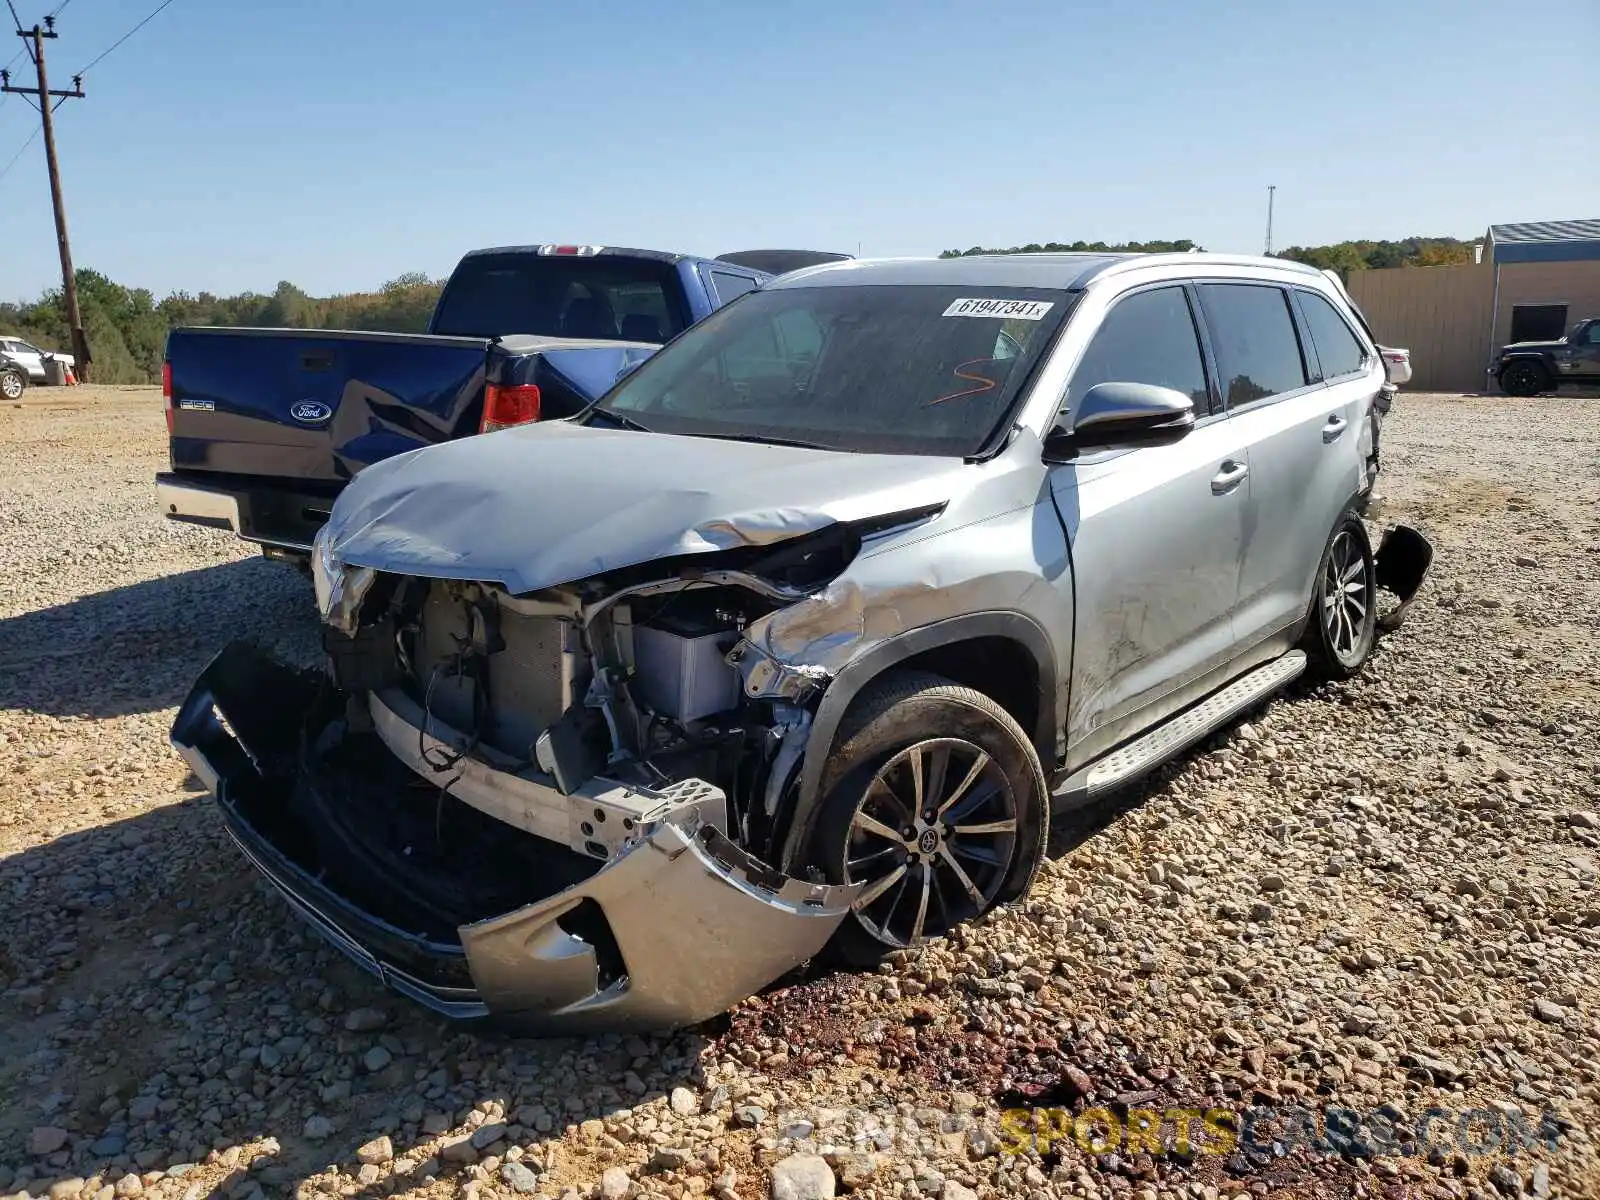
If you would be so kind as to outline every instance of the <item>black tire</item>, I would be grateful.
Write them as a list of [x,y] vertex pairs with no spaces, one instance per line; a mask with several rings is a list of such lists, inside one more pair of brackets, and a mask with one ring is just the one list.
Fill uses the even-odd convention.
[[15,401],[21,398],[28,385],[28,379],[26,373],[19,368],[12,366],[0,367],[0,395],[9,401]]
[[1549,389],[1550,381],[1548,373],[1542,364],[1533,360],[1518,360],[1504,366],[1499,374],[1500,387],[1509,395],[1519,397],[1531,397]]
[[[1042,860],[1048,831],[1048,789],[1036,749],[1017,721],[986,695],[925,672],[891,672],[870,686],[853,707],[840,730],[824,774],[822,804],[805,859],[833,882],[871,881],[829,945],[830,957],[853,966],[871,966],[891,951],[935,937],[1027,892]],[[923,795],[922,820],[912,817],[904,800]],[[942,813],[948,820],[926,820],[930,812]],[[900,819],[892,830],[879,818]]]
[[1348,679],[1361,671],[1373,647],[1377,623],[1377,591],[1375,563],[1364,524],[1354,514],[1347,514],[1332,531],[1320,560],[1302,642],[1313,670],[1324,678]]

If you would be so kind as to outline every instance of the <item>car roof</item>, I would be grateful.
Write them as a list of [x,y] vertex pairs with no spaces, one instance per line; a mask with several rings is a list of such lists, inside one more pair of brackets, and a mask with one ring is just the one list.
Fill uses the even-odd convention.
[[797,271],[765,285],[765,289],[822,286],[942,284],[1027,287],[1074,291],[1087,287],[1094,279],[1126,270],[1175,265],[1190,273],[1203,273],[1212,266],[1251,267],[1303,275],[1309,283],[1322,278],[1315,268],[1284,259],[1255,256],[1192,252],[1143,254],[1041,253],[960,256],[949,258],[879,258],[824,264]]

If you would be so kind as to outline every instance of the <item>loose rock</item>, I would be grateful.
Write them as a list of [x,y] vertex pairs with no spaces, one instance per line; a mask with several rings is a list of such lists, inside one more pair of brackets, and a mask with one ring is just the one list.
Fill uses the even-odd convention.
[[772,1169],[770,1194],[773,1200],[832,1200],[836,1190],[836,1181],[832,1170],[824,1159],[816,1155],[798,1154],[779,1161]]

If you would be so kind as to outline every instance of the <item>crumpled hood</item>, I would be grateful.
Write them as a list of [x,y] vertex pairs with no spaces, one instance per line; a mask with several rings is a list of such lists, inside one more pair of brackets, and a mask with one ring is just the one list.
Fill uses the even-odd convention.
[[589,427],[558,420],[434,445],[375,464],[358,475],[339,497],[328,524],[333,554],[344,563],[396,574],[494,581],[518,595],[660,558],[780,542],[840,522],[881,516],[947,501],[961,472],[974,469],[955,458],[858,454]]
[[1567,345],[1567,338],[1563,337],[1558,339],[1542,340],[1534,340],[1511,343],[1501,346],[1501,353],[1553,350],[1559,349]]

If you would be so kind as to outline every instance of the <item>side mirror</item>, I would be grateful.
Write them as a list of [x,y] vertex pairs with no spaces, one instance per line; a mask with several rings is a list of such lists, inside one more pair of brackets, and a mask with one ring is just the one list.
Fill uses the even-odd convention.
[[1083,396],[1070,431],[1059,426],[1047,437],[1047,447],[1058,450],[1071,447],[1077,450],[1118,446],[1145,446],[1169,444],[1185,436],[1194,426],[1194,406],[1190,397],[1176,390],[1148,384],[1127,382],[1104,382],[1094,386]]

